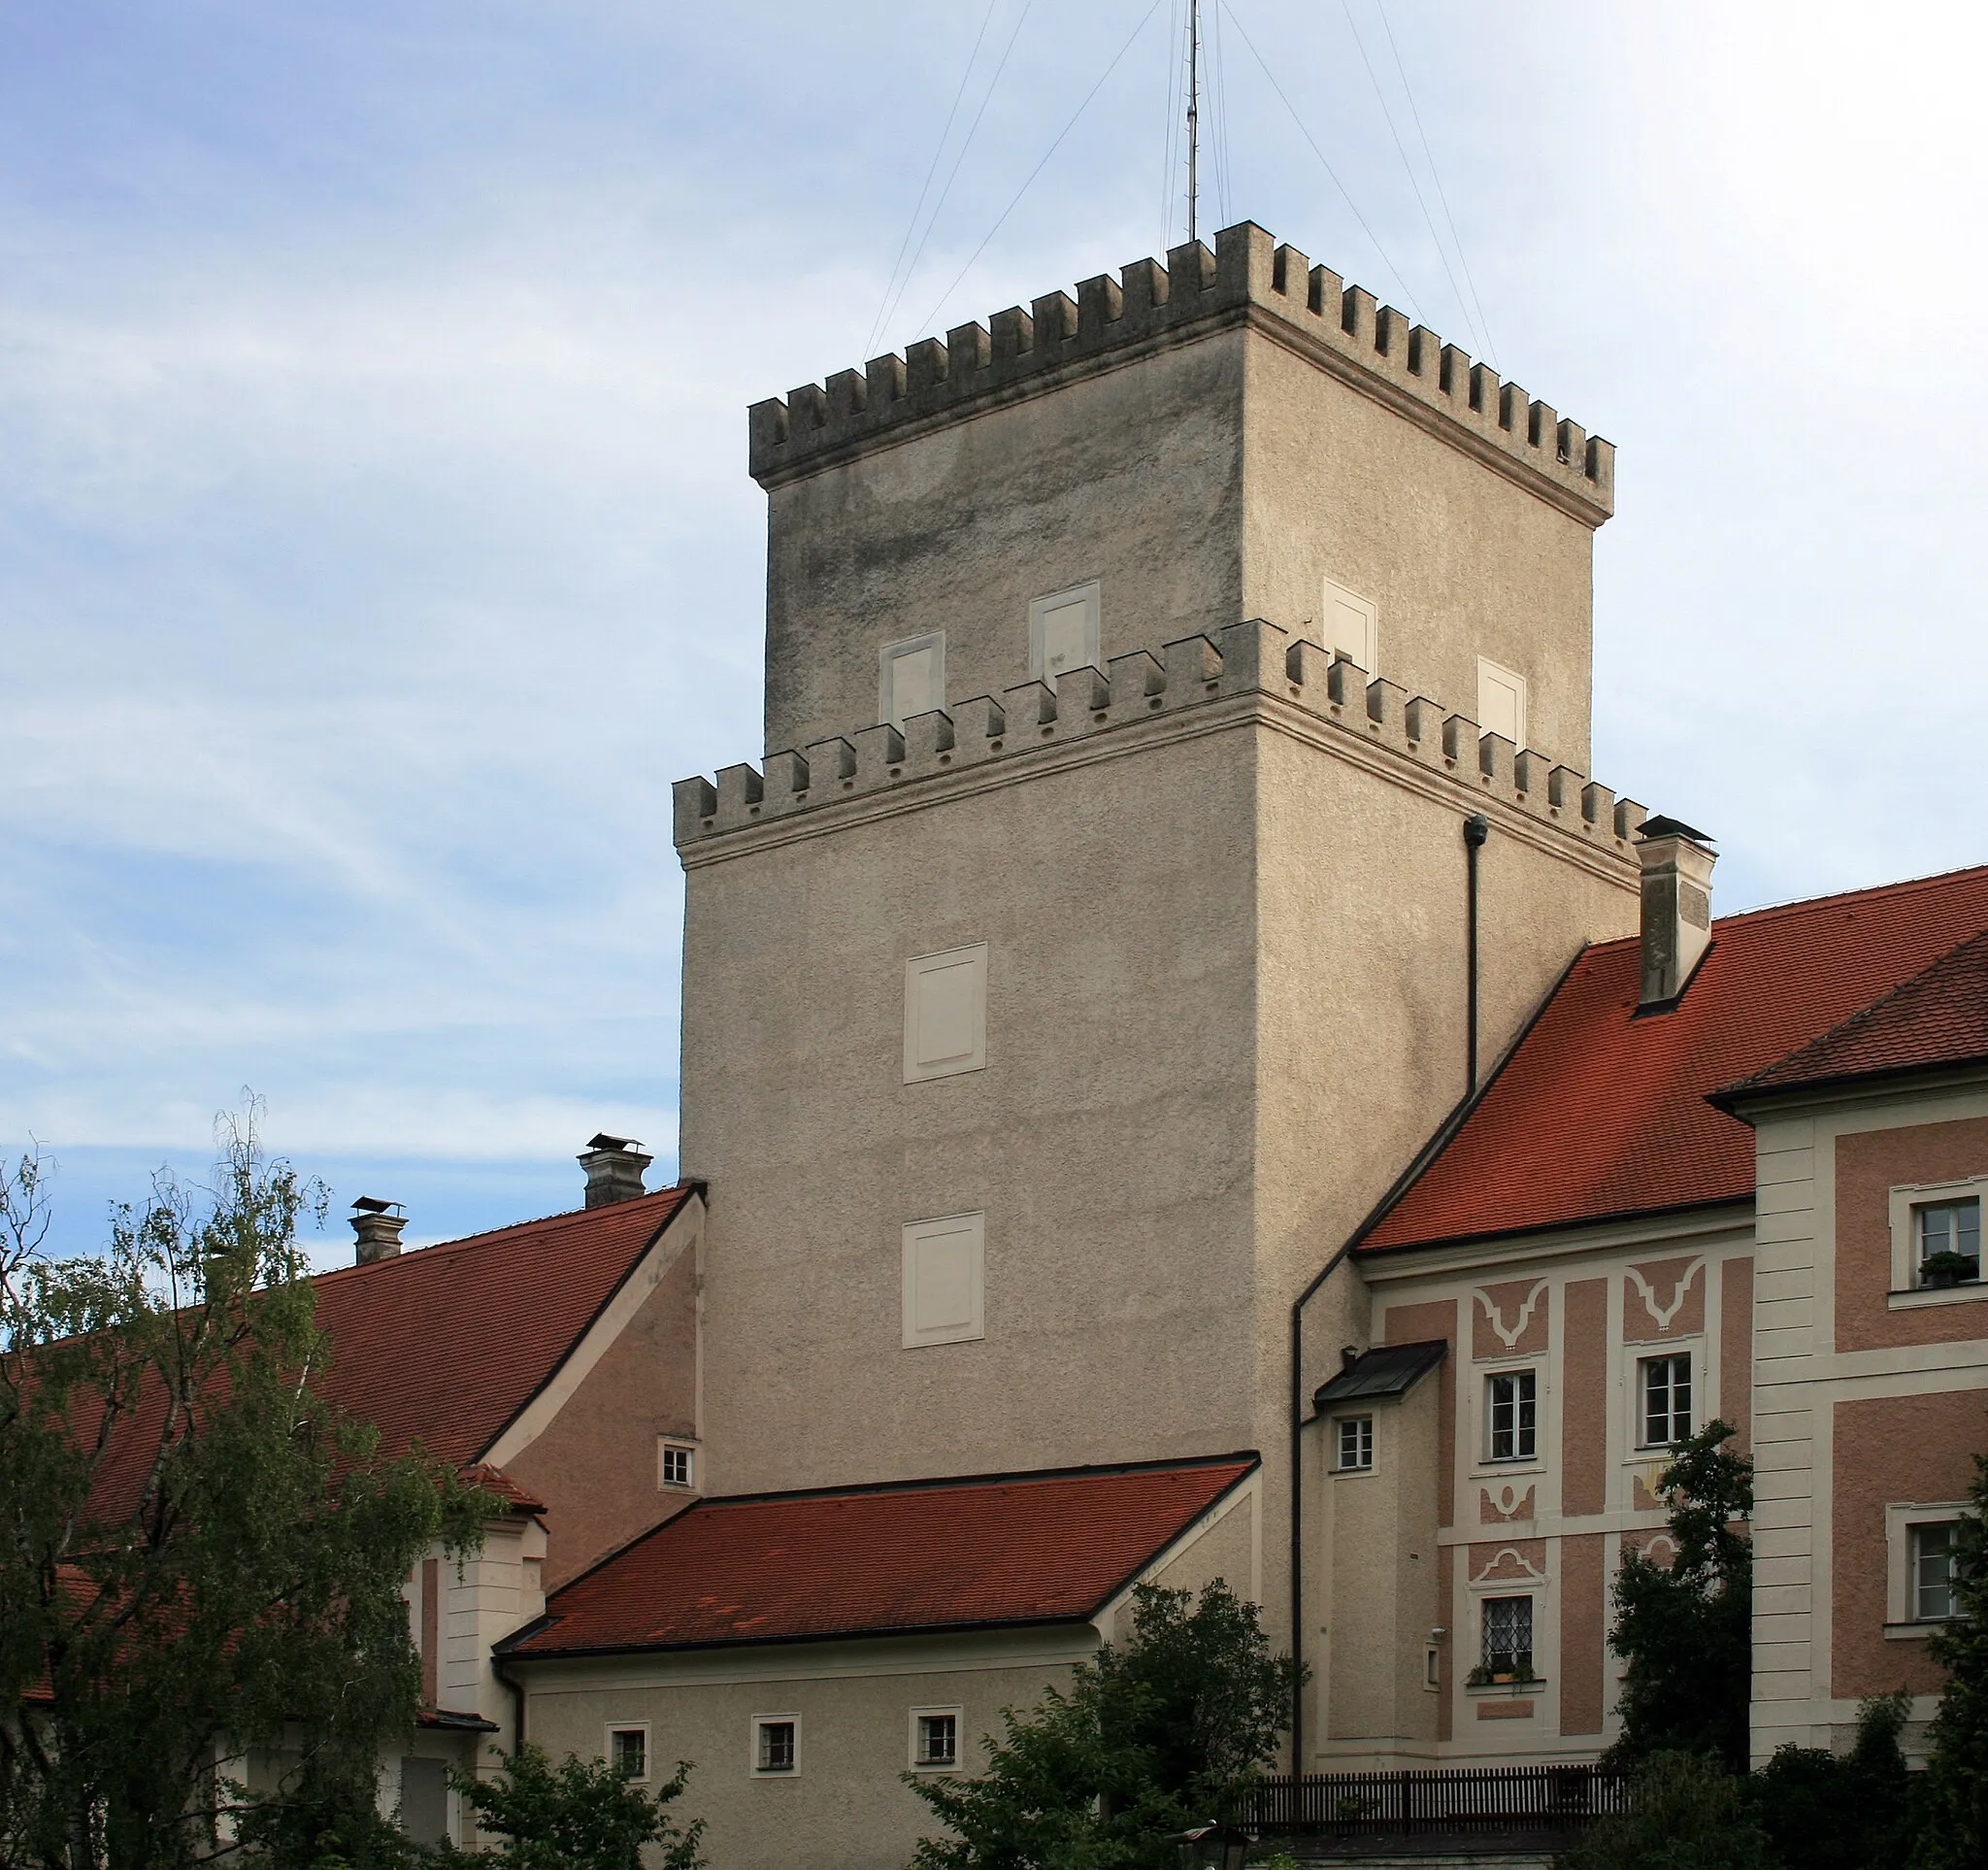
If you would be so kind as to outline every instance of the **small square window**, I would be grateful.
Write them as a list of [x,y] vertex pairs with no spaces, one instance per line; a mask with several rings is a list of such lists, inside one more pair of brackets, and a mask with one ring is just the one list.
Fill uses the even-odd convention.
[[957,1765],[958,1720],[957,1711],[917,1712],[914,1716],[913,1765],[923,1769],[951,1768]]
[[611,1727],[609,1735],[609,1759],[613,1770],[622,1778],[633,1781],[646,1780],[648,1772],[647,1752],[647,1730],[646,1726]]
[[791,1775],[797,1772],[799,1763],[798,1747],[799,1718],[795,1716],[755,1717],[753,1724],[753,1772],[764,1775]]
[[1370,1471],[1374,1464],[1374,1421],[1371,1416],[1341,1418],[1337,1423],[1337,1467],[1340,1472]]
[[1911,1530],[1911,1617],[1918,1621],[1943,1620],[1955,1616],[1954,1593],[1957,1554],[1956,1522],[1916,1524]]
[[1494,1374],[1487,1379],[1488,1458],[1495,1461],[1533,1459],[1537,1452],[1536,1422],[1537,1378],[1535,1371],[1525,1370]]
[[665,1487],[689,1488],[694,1486],[694,1449],[686,1445],[667,1441],[661,1444],[660,1458],[660,1483]]
[[1482,1610],[1483,1648],[1482,1666],[1490,1676],[1513,1675],[1525,1680],[1533,1674],[1533,1599],[1529,1596],[1486,1598]]
[[1666,1448],[1687,1439],[1693,1433],[1691,1359],[1687,1353],[1643,1359],[1640,1364],[1640,1445],[1645,1448]]
[[1926,1262],[1943,1254],[1953,1257],[1939,1260],[1935,1271],[1944,1271],[1957,1280],[1978,1280],[1980,1273],[1980,1201],[1977,1196],[1958,1199],[1916,1203],[1912,1206],[1913,1257],[1919,1285],[1927,1283]]

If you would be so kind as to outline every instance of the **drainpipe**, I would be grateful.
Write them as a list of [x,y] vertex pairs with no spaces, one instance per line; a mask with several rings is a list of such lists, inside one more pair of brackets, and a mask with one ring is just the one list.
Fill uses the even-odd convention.
[[1478,1065],[1479,1001],[1479,852],[1489,837],[1489,818],[1479,812],[1464,821],[1463,834],[1467,856],[1467,1097],[1476,1085]]
[[492,1657],[493,1675],[511,1691],[514,1705],[514,1743],[512,1751],[514,1756],[522,1750],[526,1739],[526,1693],[523,1682],[508,1670],[502,1657]]

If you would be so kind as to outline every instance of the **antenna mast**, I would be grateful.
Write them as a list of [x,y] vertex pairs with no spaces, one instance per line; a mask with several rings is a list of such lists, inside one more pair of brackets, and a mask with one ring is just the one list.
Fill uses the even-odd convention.
[[1198,175],[1198,111],[1199,80],[1198,61],[1200,31],[1200,0],[1190,0],[1188,21],[1188,95],[1186,118],[1188,146],[1187,236],[1190,245],[1197,241]]

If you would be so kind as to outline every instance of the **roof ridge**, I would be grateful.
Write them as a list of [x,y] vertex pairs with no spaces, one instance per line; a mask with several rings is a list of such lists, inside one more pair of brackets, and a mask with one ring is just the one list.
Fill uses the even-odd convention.
[[1083,1464],[1049,1469],[1009,1470],[959,1476],[938,1476],[796,1489],[774,1489],[751,1493],[703,1496],[696,1504],[708,1508],[840,1497],[869,1497],[897,1492],[930,1491],[952,1487],[1043,1484],[1047,1482],[1206,1468],[1239,1463],[1257,1464],[1263,1458],[1257,1450],[1242,1450],[1216,1454],[1156,1458],[1141,1461]]
[[334,1267],[312,1275],[313,1283],[361,1274],[381,1272],[394,1267],[415,1263],[429,1255],[449,1255],[528,1229],[567,1223],[632,1209],[642,1202],[651,1202],[670,1195],[682,1195],[695,1187],[694,1181],[685,1180],[662,1188],[646,1191],[644,1195],[604,1207],[571,1210],[510,1223],[479,1233],[409,1249],[377,1261]]

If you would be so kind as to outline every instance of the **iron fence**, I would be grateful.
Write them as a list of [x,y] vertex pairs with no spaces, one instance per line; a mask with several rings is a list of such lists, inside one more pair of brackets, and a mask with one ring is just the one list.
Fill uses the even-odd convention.
[[1541,1766],[1384,1771],[1364,1773],[1265,1776],[1244,1795],[1234,1816],[1239,1824],[1257,1833],[1349,1837],[1446,1833],[1564,1831],[1581,1829],[1598,1818],[1628,1808],[1628,1775],[1593,1765],[1550,1764]]

